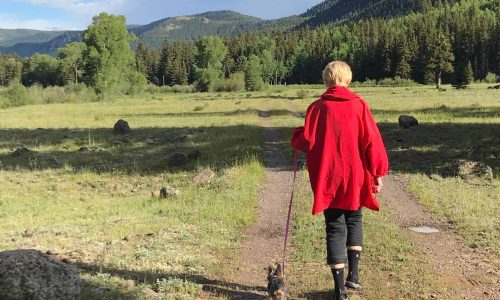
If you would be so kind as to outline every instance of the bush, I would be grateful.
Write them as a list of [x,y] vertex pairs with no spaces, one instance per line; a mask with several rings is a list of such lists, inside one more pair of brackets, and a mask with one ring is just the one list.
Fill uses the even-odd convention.
[[144,75],[138,72],[133,72],[129,75],[128,82],[129,80],[129,85],[127,89],[126,90],[126,94],[129,95],[136,95],[142,92],[143,92],[147,85],[147,81]]
[[490,83],[490,84],[498,82],[498,78],[496,74],[489,72],[486,76],[484,80],[485,83]]
[[170,92],[175,93],[193,93],[195,90],[193,86],[187,85],[175,85],[171,87]]
[[197,68],[195,70],[195,86],[197,91],[204,92],[210,92],[214,90],[216,83],[220,81],[220,72],[217,70],[213,68],[207,68],[203,69]]
[[3,105],[6,107],[14,107],[21,106],[34,103],[28,92],[25,86],[18,82],[14,82],[16,83],[11,84],[9,88],[6,93],[7,102]]
[[234,92],[243,91],[245,88],[245,74],[241,72],[231,74],[228,79],[223,79],[216,83],[215,87],[215,91],[218,92]]
[[386,78],[382,79],[377,82],[377,85],[382,86],[409,86],[416,85],[417,83],[410,79],[404,79],[398,76],[397,76],[393,78]]
[[297,95],[299,99],[304,99],[308,97],[309,95],[309,91],[304,89],[302,89],[297,91]]

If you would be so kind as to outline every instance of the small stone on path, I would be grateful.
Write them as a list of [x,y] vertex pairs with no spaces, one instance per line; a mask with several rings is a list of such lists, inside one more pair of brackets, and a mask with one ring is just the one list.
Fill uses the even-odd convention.
[[439,233],[441,231],[438,229],[427,226],[421,226],[419,227],[411,227],[410,230],[418,233],[431,234],[435,233]]

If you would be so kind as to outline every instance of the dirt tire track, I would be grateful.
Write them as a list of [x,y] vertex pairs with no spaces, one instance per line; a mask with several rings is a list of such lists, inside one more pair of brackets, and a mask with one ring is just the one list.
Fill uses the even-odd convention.
[[[224,276],[224,281],[235,283],[228,286],[223,284],[223,288],[232,299],[267,299],[267,278],[266,268],[282,260],[284,236],[284,231],[286,220],[288,203],[290,196],[292,185],[293,174],[291,170],[291,161],[284,148],[280,134],[273,126],[269,119],[270,113],[264,110],[258,112],[261,120],[263,147],[263,161],[266,168],[265,180],[261,187],[258,203],[258,216],[255,224],[245,231],[246,240],[239,254],[237,262],[229,263],[232,271]],[[212,297],[208,299],[217,299]]]
[[[276,129],[272,128],[270,120],[266,119],[268,114],[261,112],[263,131],[263,159],[266,170],[266,178],[264,183],[261,188],[261,192],[258,201],[259,209],[257,221],[255,225],[246,231],[247,240],[240,254],[239,267],[239,271],[233,280],[241,284],[249,286],[258,286],[265,288],[267,283],[265,269],[266,267],[282,260],[282,247],[284,239],[284,230],[286,219],[286,210],[292,187],[292,173],[290,169],[290,159],[280,143],[281,139],[280,133]],[[266,294],[261,292],[262,297],[257,297],[254,299],[265,299]]]
[[[431,273],[437,285],[443,288],[436,292],[435,299],[500,299],[500,270],[488,261],[488,254],[478,249],[473,249],[466,247],[463,239],[453,232],[451,226],[436,216],[427,212],[424,208],[407,190],[404,183],[400,178],[394,175],[388,175],[384,180],[384,187],[380,195],[381,204],[389,207],[392,218],[399,226],[407,231],[410,237],[417,247],[415,255],[421,267],[414,276],[420,276]],[[425,225],[437,228],[442,231],[435,234],[422,234],[413,232],[408,228]]]

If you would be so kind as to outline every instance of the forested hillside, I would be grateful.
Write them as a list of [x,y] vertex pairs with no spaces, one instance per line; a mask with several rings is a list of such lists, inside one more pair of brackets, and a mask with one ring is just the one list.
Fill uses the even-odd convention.
[[[500,49],[499,0],[482,1],[476,0],[454,4],[438,1],[432,6],[429,1],[421,12],[387,20],[379,19],[370,19],[353,24],[337,25],[324,25],[314,29],[307,27],[292,31],[260,32],[251,32],[224,38],[225,52],[223,63],[223,72],[227,78],[231,74],[247,71],[250,66],[258,71],[264,81],[270,83],[319,83],[321,70],[331,60],[338,59],[347,61],[353,68],[356,80],[395,78],[409,79],[422,83],[437,83],[442,80],[460,85],[475,79],[483,80],[488,75],[499,74]],[[142,48],[137,54],[138,63],[151,82],[162,84],[166,78],[165,84],[183,84],[195,82],[195,77],[191,67],[196,45],[169,42],[160,51]]]
[[[135,68],[146,77],[151,84],[162,85],[182,85],[193,84],[199,91],[232,89],[232,83],[244,81],[246,88],[252,90],[262,88],[263,84],[294,83],[320,83],[322,69],[330,60],[343,60],[348,62],[354,70],[354,79],[358,81],[394,78],[422,83],[452,83],[459,87],[465,86],[473,80],[485,80],[494,81],[500,72],[500,9],[499,0],[463,0],[457,3],[427,0],[419,2],[421,6],[418,11],[407,15],[388,19],[368,19],[353,23],[322,25],[316,28],[306,26],[293,30],[254,30],[231,36],[213,36],[198,38],[194,41],[162,40],[155,33],[158,26],[169,26],[173,20],[165,20],[162,25],[156,24],[144,31],[133,29],[140,36],[148,36],[157,43],[161,40],[162,44],[159,50],[139,40],[135,57]],[[85,50],[66,56],[59,54],[87,46],[71,44],[60,50],[57,59],[38,55],[25,60],[19,58],[4,56],[3,68],[11,71],[2,74],[1,82],[7,84],[19,76],[24,84],[61,85],[78,81],[79,71],[85,80],[85,70],[94,60],[77,59]],[[219,21],[219,30],[239,30],[229,21],[245,18],[251,26],[260,26],[260,20],[230,12],[218,12],[204,15],[208,23],[217,23],[217,17],[225,21]],[[307,13],[316,16],[329,6],[316,8]],[[289,25],[303,17],[288,19]],[[335,1],[339,5],[348,3],[343,1]],[[186,20],[196,22],[201,20]]]
[[64,31],[44,31],[28,29],[0,29],[0,47],[7,47],[15,45],[19,43],[43,43],[48,41],[62,34]]
[[248,16],[231,11],[215,11],[189,16],[175,17],[163,19],[144,26],[137,27],[131,30],[141,42],[149,47],[159,48],[167,37],[172,40],[191,41],[203,36],[214,35],[220,35],[224,36],[231,35],[235,35],[248,30],[260,28],[265,21],[258,18]]
[[16,54],[23,57],[27,57],[31,56],[36,53],[41,53],[48,54],[54,57],[57,53],[57,49],[65,46],[73,42],[82,41],[82,31],[67,31],[58,34],[57,36],[44,43],[30,42],[25,42],[16,44],[12,46],[6,47],[0,47],[0,52],[11,54]]
[[[233,36],[244,32],[258,30],[263,31],[292,30],[307,26],[311,28],[326,24],[337,24],[356,21],[371,18],[386,18],[403,15],[410,12],[419,11],[432,4],[429,0],[327,0],[310,9],[304,14],[272,20],[264,20],[231,11],[216,11],[193,15],[166,18],[146,25],[129,27],[130,32],[134,33],[143,44],[149,47],[160,48],[164,39],[186,41],[192,41],[202,36],[212,35],[227,36]],[[29,35],[29,30],[18,37],[3,36],[0,29],[0,52],[7,53],[15,53],[22,56],[30,56],[36,52],[49,54],[54,56],[57,48],[63,47],[70,42],[81,40],[81,33],[75,32],[70,33],[37,31]]]
[[[443,6],[443,1],[417,0],[327,0],[315,6],[302,15],[302,16],[308,19],[301,25],[306,25],[314,27],[319,25],[333,23],[338,24],[372,18],[380,18],[385,19],[405,15],[409,13],[422,11],[432,7],[433,3],[437,6]],[[443,0],[450,4],[455,2],[455,0]]]

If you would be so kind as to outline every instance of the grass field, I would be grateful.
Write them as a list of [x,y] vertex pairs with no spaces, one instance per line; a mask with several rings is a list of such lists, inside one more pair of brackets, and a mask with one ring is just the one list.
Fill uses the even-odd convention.
[[[261,161],[261,134],[258,109],[270,109],[270,118],[286,143],[292,128],[304,122],[289,111],[302,112],[323,90],[312,86],[280,88],[256,93],[184,94],[153,95],[96,103],[39,105],[0,110],[0,250],[33,248],[54,253],[85,269],[84,276],[89,282],[83,298],[143,299],[151,288],[165,297],[194,298],[203,293],[201,286],[205,281],[224,273],[225,261],[233,259],[243,239],[242,230],[255,221],[257,195],[264,171]],[[353,88],[370,103],[384,136],[390,156],[392,170],[409,179],[408,187],[429,210],[448,220],[469,246],[485,248],[498,258],[500,253],[500,222],[497,216],[500,191],[500,92],[475,84],[470,90],[439,92],[430,87],[392,88]],[[428,277],[412,278],[417,263],[412,256],[413,245],[402,230],[393,223],[386,210],[379,213],[366,213],[366,249],[362,272],[367,299],[424,299],[436,288]],[[311,195],[303,172],[298,188],[299,195],[295,208],[293,250],[290,291],[293,297],[319,299],[331,288],[331,276],[323,265],[324,256],[322,219],[310,216]],[[496,177],[492,182],[470,185],[453,174],[453,165],[459,158],[480,161],[492,167]],[[422,124],[417,131],[404,131],[397,126],[397,118],[402,113],[414,115]],[[167,185],[177,188],[182,194],[176,198],[159,200],[150,197],[151,192]],[[217,175],[211,184],[199,186],[191,180],[204,167],[211,167]],[[169,163],[168,157],[175,153],[189,154],[198,149],[202,155],[179,166]],[[125,136],[112,134],[113,123],[120,118],[128,120],[133,132]],[[34,152],[14,157],[13,151],[23,145]],[[305,90],[306,99],[298,99],[298,90]],[[381,282],[392,288],[379,289]]]

